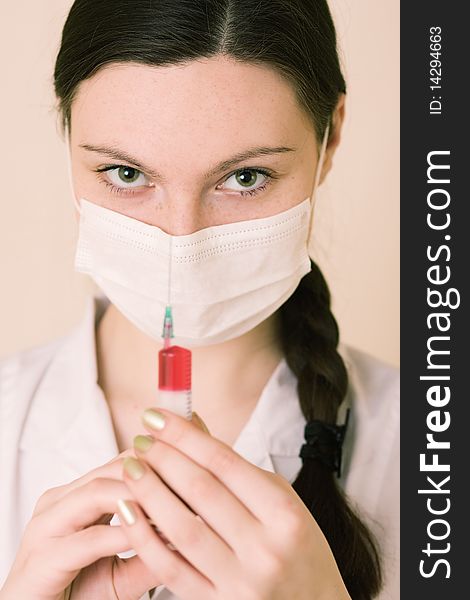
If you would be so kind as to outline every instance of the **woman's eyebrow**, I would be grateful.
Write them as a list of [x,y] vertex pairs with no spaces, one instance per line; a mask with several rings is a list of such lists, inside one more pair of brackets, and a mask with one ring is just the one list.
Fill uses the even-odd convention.
[[228,169],[234,165],[251,158],[273,154],[293,152],[297,149],[283,146],[276,147],[262,146],[258,147],[254,147],[241,152],[226,160],[220,162],[206,174],[208,178]]
[[[258,146],[243,151],[226,160],[220,162],[206,174],[206,179],[228,169],[234,165],[248,159],[267,155],[291,152],[295,152],[297,149],[284,146]],[[91,152],[95,152],[113,159],[131,164],[152,177],[157,180],[163,180],[162,176],[151,168],[140,161],[134,158],[127,153],[115,147],[109,146],[99,146],[88,144],[80,144],[79,146]]]

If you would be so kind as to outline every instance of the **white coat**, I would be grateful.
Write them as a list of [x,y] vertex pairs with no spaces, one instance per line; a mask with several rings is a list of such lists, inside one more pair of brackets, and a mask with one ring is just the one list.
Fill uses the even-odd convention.
[[[39,496],[48,488],[67,483],[116,456],[118,449],[107,403],[98,384],[95,344],[95,328],[108,303],[104,296],[90,299],[83,321],[69,334],[42,346],[21,352],[0,361],[0,587],[8,574],[23,532]],[[343,471],[340,482],[349,498],[378,538],[384,562],[385,584],[379,600],[397,600],[399,596],[399,391],[397,370],[351,347],[341,346],[340,351],[347,366],[350,382],[347,401],[351,407],[351,415],[343,450]],[[292,483],[302,464],[298,454],[303,441],[304,417],[300,409],[295,387],[296,379],[283,358],[268,381],[251,416],[233,446],[240,455],[261,468],[278,472]],[[161,585],[152,596],[160,600],[176,599],[169,590]]]

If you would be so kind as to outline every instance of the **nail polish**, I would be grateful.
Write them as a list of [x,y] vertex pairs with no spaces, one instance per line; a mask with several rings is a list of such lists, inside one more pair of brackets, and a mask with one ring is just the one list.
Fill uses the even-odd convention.
[[134,480],[138,480],[145,474],[145,469],[140,462],[136,459],[129,456],[124,459],[123,463],[123,467],[127,474]]
[[147,435],[138,435],[134,437],[133,444],[135,446],[133,447],[141,452],[147,452],[152,446],[155,440],[151,436]]
[[142,419],[143,423],[151,428],[155,430],[162,430],[165,424],[165,418],[163,414],[154,409],[147,409],[143,412]]
[[119,513],[127,525],[132,525],[136,522],[137,518],[136,514],[133,508],[129,502],[123,499],[118,499],[117,502]]

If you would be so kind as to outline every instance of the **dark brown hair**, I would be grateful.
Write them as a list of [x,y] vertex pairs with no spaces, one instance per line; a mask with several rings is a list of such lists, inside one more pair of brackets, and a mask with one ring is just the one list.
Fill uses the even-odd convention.
[[[61,46],[55,64],[54,83],[64,130],[70,128],[72,105],[80,83],[91,77],[103,66],[113,63],[133,62],[156,66],[174,65],[205,57],[224,55],[236,60],[271,67],[286,79],[295,91],[299,105],[310,118],[319,145],[341,94],[346,92],[346,85],[340,67],[336,44],[336,32],[326,0],[75,0],[63,29]],[[281,341],[287,363],[297,378],[300,405],[307,420],[318,419],[333,424],[348,387],[347,372],[338,351],[338,327],[330,309],[330,293],[319,268],[312,261],[312,271],[303,278],[296,291],[280,309]],[[350,507],[333,473],[316,459],[303,459],[303,465],[293,486],[320,526],[331,548],[348,591],[353,600],[371,600],[381,588],[381,570],[378,550],[372,535]]]

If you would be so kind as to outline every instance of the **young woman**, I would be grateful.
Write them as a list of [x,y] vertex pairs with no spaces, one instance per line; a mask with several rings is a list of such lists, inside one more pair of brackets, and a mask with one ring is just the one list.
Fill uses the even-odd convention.
[[[397,530],[398,416],[396,371],[354,349],[340,346],[326,281],[308,254],[315,192],[331,168],[344,117],[346,88],[337,57],[335,30],[326,0],[76,0],[68,15],[55,68],[55,88],[69,147],[73,188],[80,230],[75,267],[91,276],[103,293],[92,300],[84,322],[69,336],[7,359],[0,366],[0,404],[5,434],[0,476],[3,490],[0,598],[137,600],[141,598],[196,600],[357,600],[397,598]],[[189,420],[157,405],[156,374],[163,313],[169,293],[174,312],[175,342],[193,350],[193,408],[200,416]],[[108,525],[116,512],[119,526]]]

